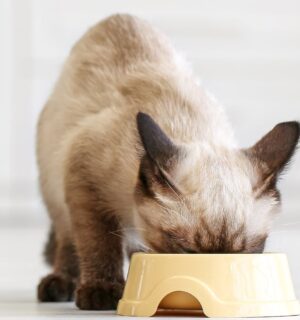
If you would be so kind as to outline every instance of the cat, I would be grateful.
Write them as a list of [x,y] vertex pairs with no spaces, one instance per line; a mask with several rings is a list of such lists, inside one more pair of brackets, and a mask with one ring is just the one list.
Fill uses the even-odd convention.
[[76,305],[81,309],[115,309],[123,290],[124,282],[122,269],[124,255],[137,251],[168,253],[262,253],[273,220],[280,210],[280,194],[275,183],[295,151],[299,137],[299,123],[295,121],[278,124],[249,149],[238,149],[233,133],[222,108],[212,96],[206,92],[173,48],[165,36],[141,19],[128,15],[113,15],[90,29],[73,47],[54,90],[40,115],[37,136],[37,155],[42,196],[53,224],[46,250],[47,261],[53,265],[53,272],[40,281],[37,298],[41,301],[70,301],[75,295]]

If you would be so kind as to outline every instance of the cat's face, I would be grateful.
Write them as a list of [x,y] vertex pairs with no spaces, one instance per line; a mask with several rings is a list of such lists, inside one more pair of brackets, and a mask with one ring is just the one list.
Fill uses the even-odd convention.
[[299,124],[295,122],[279,124],[274,129],[251,148],[246,150],[230,150],[203,144],[184,146],[176,146],[171,141],[150,117],[144,114],[138,114],[138,128],[146,152],[141,161],[138,183],[136,189],[136,199],[137,207],[136,224],[147,247],[157,252],[174,253],[237,253],[241,252],[256,253],[262,252],[273,220],[280,208],[280,196],[276,186],[276,178],[295,150],[299,136]]

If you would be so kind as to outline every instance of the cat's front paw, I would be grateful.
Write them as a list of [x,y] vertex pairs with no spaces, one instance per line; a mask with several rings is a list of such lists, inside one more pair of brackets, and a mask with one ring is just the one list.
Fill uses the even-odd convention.
[[124,282],[97,281],[95,283],[89,284],[80,285],[76,293],[76,303],[77,307],[83,310],[112,310],[116,309],[118,302],[122,295],[124,287]]
[[75,288],[75,281],[69,277],[62,275],[53,273],[43,278],[38,286],[38,300],[42,302],[57,302],[72,301]]

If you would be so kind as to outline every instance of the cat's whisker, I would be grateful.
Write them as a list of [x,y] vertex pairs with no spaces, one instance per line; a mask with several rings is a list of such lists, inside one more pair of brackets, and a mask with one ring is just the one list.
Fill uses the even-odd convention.
[[269,237],[277,234],[280,233],[287,232],[284,230],[277,230],[279,231],[271,232],[269,233]]
[[269,236],[272,235],[285,232],[289,232],[291,230],[287,229],[284,229],[280,230],[275,230],[270,232],[269,235]]
[[109,234],[115,235],[116,236],[122,239],[123,241],[124,237],[124,236],[119,234],[115,232],[110,232]]
[[150,252],[153,252],[154,250],[145,244],[140,241],[137,240],[137,243],[141,248],[146,250]]
[[288,228],[296,225],[299,225],[300,223],[300,221],[296,221],[294,222],[283,224],[280,226],[282,228],[278,230],[273,230],[269,233],[270,235],[273,234],[281,233],[283,232],[290,231],[290,228]]
[[114,230],[114,232],[125,231],[137,230],[137,231],[141,230],[139,231],[145,231],[145,228],[133,227],[125,227],[123,228],[119,228],[121,229]]
[[300,224],[300,221],[294,221],[296,222],[292,222],[280,225],[283,227],[287,226],[291,226]]
[[168,208],[162,204],[158,203],[156,204],[161,208],[163,208],[161,209],[165,211],[163,212],[166,212],[170,209]]
[[168,181],[166,181],[167,184],[170,189],[174,194],[181,204],[182,202],[183,204],[183,200],[181,196],[180,195]]
[[[188,225],[190,221],[188,219],[187,211],[183,210],[180,206],[178,210],[165,206],[162,204],[157,203],[157,204],[165,213],[169,213],[168,212],[174,215],[180,215],[182,219],[186,219],[185,220]],[[174,227],[176,227],[175,224]]]

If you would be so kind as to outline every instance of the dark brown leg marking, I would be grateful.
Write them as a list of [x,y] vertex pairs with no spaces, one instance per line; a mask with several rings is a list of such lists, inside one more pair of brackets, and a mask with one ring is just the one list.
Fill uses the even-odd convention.
[[[121,297],[123,291],[124,283],[122,267],[123,262],[121,238],[113,233],[119,229],[119,225],[114,216],[108,213],[98,212],[90,213],[93,219],[89,221],[89,212],[84,212],[83,217],[87,225],[83,224],[75,231],[77,236],[77,244],[80,262],[81,275],[80,276],[80,284],[78,287],[76,297],[76,304],[80,309],[89,310],[103,310],[116,309],[118,301]],[[94,214],[99,215],[97,218]]]
[[120,281],[107,281],[103,280],[101,281],[96,281],[93,285],[89,284],[80,286],[77,291],[76,303],[79,308],[85,310],[101,309],[102,310],[111,310],[116,309],[118,301],[121,298],[124,286],[124,283]]
[[52,273],[42,279],[38,287],[38,297],[39,301],[44,302],[56,302],[73,301],[73,295],[75,288],[75,282],[73,279],[62,274],[58,274]]
[[[72,221],[72,228],[74,232],[76,246],[76,250],[78,254],[80,266],[80,281],[77,287],[76,298],[76,304],[80,309],[89,310],[100,310],[115,309],[117,305],[118,301],[121,297],[124,285],[123,270],[123,261],[122,238],[115,232],[121,228],[119,222],[114,213],[105,209],[99,196],[100,192],[90,185],[86,186],[80,184],[84,179],[80,179],[77,183],[71,184],[76,186],[67,192],[67,201],[70,209]],[[72,180],[77,176],[72,174]]]
[[38,300],[42,302],[56,302],[71,301],[73,300],[76,283],[76,279],[78,275],[78,263],[75,251],[73,245],[69,244],[65,244],[61,245],[58,244],[56,251],[54,262],[54,272],[43,278],[40,282],[38,289]]

